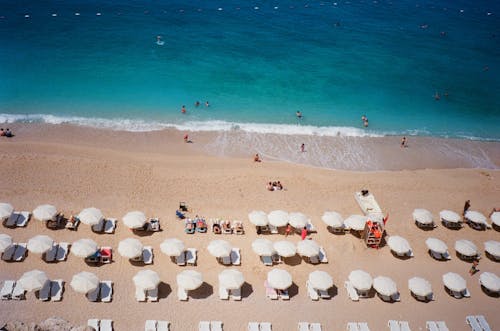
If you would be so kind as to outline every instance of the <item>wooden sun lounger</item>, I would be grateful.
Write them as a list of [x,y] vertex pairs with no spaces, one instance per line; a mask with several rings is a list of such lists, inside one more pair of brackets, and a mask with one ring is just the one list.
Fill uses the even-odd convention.
[[176,263],[179,266],[185,266],[186,264],[186,253],[184,250],[179,256],[175,257]]
[[177,293],[179,301],[187,301],[188,299],[188,293],[184,288],[178,287]]
[[140,288],[136,287],[135,295],[136,301],[141,302],[145,302],[146,300],[146,294],[144,290]]
[[298,331],[309,331],[309,323],[307,322],[298,322]]
[[56,260],[59,262],[66,261],[70,246],[70,243],[66,242],[60,242],[58,245],[57,253],[56,256]]
[[50,293],[51,301],[61,301],[64,289],[64,281],[61,279],[51,280],[51,288]]
[[109,218],[111,219],[106,219],[104,225],[104,232],[108,234],[112,234],[114,233],[116,228],[117,220],[113,218]]
[[310,331],[322,331],[322,328],[320,323],[311,323],[310,326]]
[[42,301],[48,301],[50,298],[51,286],[51,282],[49,279],[39,291],[38,294],[38,299]]
[[153,302],[157,302],[158,300],[158,287],[155,288],[151,290],[148,290],[147,289],[146,294],[148,301]]
[[240,248],[235,247],[231,249],[230,257],[232,265],[241,265],[241,259]]
[[47,262],[53,262],[56,260],[56,256],[58,248],[58,244],[56,243],[54,243],[50,249],[44,254],[44,260]]
[[91,327],[97,331],[99,331],[99,326],[100,322],[99,319],[89,319],[87,325]]
[[152,264],[154,255],[153,254],[153,250],[152,246],[145,246],[143,247],[142,256],[142,260],[144,264]]
[[86,294],[87,297],[89,301],[93,302],[97,302],[97,301],[99,297],[100,289],[100,284],[99,284],[96,289]]
[[234,289],[230,291],[231,298],[235,301],[241,301],[242,298],[241,293],[241,288],[237,288],[239,289]]
[[345,281],[344,284],[344,286],[346,289],[350,299],[353,301],[359,301],[359,295],[355,288],[353,286],[349,281]]
[[100,331],[113,331],[113,321],[108,319],[102,319],[100,322]]
[[17,245],[16,243],[12,243],[11,245],[6,248],[6,249],[2,254],[2,260],[7,261],[12,261]]
[[100,292],[101,302],[111,302],[112,298],[113,290],[113,282],[111,281],[101,281],[100,284]]
[[219,286],[219,298],[222,300],[228,300],[229,298],[229,291],[224,287],[220,285]]
[[23,261],[26,256],[27,248],[27,244],[25,243],[19,243],[16,245],[16,249],[14,253],[13,260],[17,262],[19,262]]
[[259,325],[259,327],[260,331],[272,331],[272,324],[269,322],[261,322]]
[[311,300],[315,301],[319,300],[319,295],[317,291],[312,286],[308,280],[306,282],[306,287],[308,294],[311,299]]
[[15,225],[18,227],[25,227],[30,219],[31,213],[27,211],[20,211],[22,212],[17,212],[18,216],[16,219]]
[[2,288],[0,291],[0,296],[1,300],[10,300],[12,296],[12,293],[14,289],[15,285],[16,282],[12,280],[5,280]]
[[155,320],[146,320],[145,325],[145,331],[157,331],[157,321]]
[[247,328],[248,331],[259,331],[259,323],[257,322],[249,322]]
[[25,298],[25,290],[19,282],[16,282],[16,283],[12,292],[11,297],[12,299],[17,300],[24,300]]
[[193,248],[189,248],[185,251],[186,257],[186,261],[188,265],[191,265],[195,266],[197,261],[197,249]]
[[476,316],[477,320],[484,331],[491,331],[491,329],[486,319],[483,315],[478,315]]
[[411,330],[407,321],[401,321],[399,322],[401,331],[411,331]]
[[169,321],[159,320],[157,322],[157,331],[169,331],[170,327],[170,323]]
[[210,331],[210,322],[208,321],[200,321],[199,324],[199,331]]

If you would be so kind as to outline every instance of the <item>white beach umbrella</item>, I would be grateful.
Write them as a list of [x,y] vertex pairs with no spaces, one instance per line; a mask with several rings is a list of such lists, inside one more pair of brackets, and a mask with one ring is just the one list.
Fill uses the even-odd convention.
[[0,203],[0,220],[2,220],[6,219],[10,217],[14,209],[12,205],[8,203]]
[[72,244],[71,251],[71,253],[78,257],[87,257],[97,252],[98,248],[98,245],[93,240],[84,238],[85,239],[80,239],[76,241]]
[[440,254],[444,254],[447,253],[448,249],[447,245],[442,241],[436,238],[431,237],[427,239],[425,243],[430,250]]
[[33,210],[33,217],[41,221],[47,221],[53,219],[57,213],[57,210],[55,206],[47,204],[43,205],[40,205]]
[[274,243],[267,239],[259,238],[252,242],[252,248],[255,253],[260,256],[270,256],[274,254],[275,252],[273,245],[273,244]]
[[381,295],[386,296],[390,296],[394,295],[398,293],[397,286],[396,284],[391,278],[383,276],[378,276],[373,279],[373,288]]
[[207,248],[210,254],[217,258],[225,257],[230,256],[231,251],[232,249],[232,245],[228,242],[224,240],[212,240],[207,247]]
[[499,241],[492,240],[484,242],[485,251],[493,256],[497,258],[500,258],[500,243]]
[[495,223],[495,225],[500,227],[500,212],[496,211],[498,212],[493,212],[491,216],[490,217],[491,220],[494,225]]
[[284,211],[280,210],[276,210],[271,212],[268,214],[268,219],[270,224],[277,227],[286,226],[288,223],[288,213]]
[[267,214],[263,211],[253,211],[248,214],[249,221],[253,224],[257,226],[265,226],[269,224],[269,222]]
[[286,270],[280,269],[274,269],[270,271],[269,270],[267,277],[267,281],[270,287],[277,289],[284,290],[288,288],[292,285],[292,276]]
[[12,245],[12,239],[9,235],[5,234],[0,234],[0,253],[2,253],[6,250],[5,249]]
[[418,296],[426,297],[432,294],[433,293],[431,284],[426,279],[419,277],[413,277],[408,280],[408,286],[411,292]]
[[202,285],[203,281],[203,278],[201,273],[194,270],[185,270],[178,274],[177,274],[176,278],[178,286],[186,290],[194,290],[198,288]]
[[230,290],[234,289],[238,289],[242,286],[245,281],[242,272],[239,271],[235,269],[226,269],[219,273],[218,277],[220,285],[225,288]]
[[448,222],[454,223],[458,223],[462,221],[462,219],[460,216],[460,215],[453,211],[447,210],[441,210],[439,214],[441,219]]
[[419,208],[418,208],[414,210],[412,215],[413,215],[414,222],[415,221],[422,224],[432,224],[433,222],[433,217],[431,212],[425,209]]
[[393,251],[398,254],[405,254],[411,251],[411,249],[410,245],[406,239],[400,236],[389,236],[387,240],[388,245],[392,251]]
[[157,272],[147,269],[145,270],[141,270],[133,277],[133,281],[136,287],[145,290],[151,290],[157,288],[157,287],[160,282],[160,278]]
[[160,248],[162,252],[168,256],[175,257],[180,256],[185,250],[185,246],[183,242],[179,239],[175,238],[167,238],[169,239],[165,239],[160,245]]
[[478,255],[478,250],[475,244],[469,240],[461,239],[462,240],[457,240],[455,243],[455,250],[459,253],[465,256],[469,256],[470,257]]
[[348,277],[349,280],[355,289],[362,291],[367,291],[371,289],[372,285],[372,278],[370,274],[362,270],[357,270],[351,271],[351,272]]
[[27,249],[32,253],[38,254],[42,254],[46,252],[51,249],[54,243],[54,241],[51,237],[44,235],[37,235],[28,240]]
[[99,223],[104,217],[101,211],[98,209],[94,207],[84,209],[79,213],[78,217],[82,223],[89,225],[94,225]]
[[131,211],[126,214],[122,219],[125,225],[126,226],[131,229],[135,229],[143,227],[147,220],[147,219],[144,213],[140,211]]
[[479,224],[483,224],[487,226],[488,226],[487,219],[483,214],[477,211],[467,211],[465,214],[465,218],[469,220],[474,223]]
[[143,245],[140,240],[139,240],[135,238],[127,238],[119,242],[118,249],[119,254],[122,256],[130,259],[135,258],[141,255],[142,255],[143,249]]
[[365,225],[368,219],[366,216],[360,215],[351,215],[343,221],[346,227],[356,231],[360,231],[364,230]]
[[69,285],[77,292],[86,294],[87,293],[94,290],[98,287],[100,282],[98,277],[94,273],[84,271],[74,275]]
[[342,216],[338,213],[333,211],[328,211],[323,214],[322,219],[325,224],[334,228],[339,228],[343,227],[344,223]]
[[284,241],[278,241],[273,243],[273,247],[277,254],[283,257],[292,257],[292,256],[296,255],[297,249],[295,244],[289,241],[282,240]]
[[310,257],[319,255],[320,249],[320,248],[319,244],[312,240],[302,240],[297,243],[297,253],[302,256]]
[[32,291],[41,289],[45,284],[48,280],[48,278],[44,271],[37,270],[33,270],[31,271],[25,272],[18,281],[24,290],[28,291]]
[[480,284],[492,292],[500,292],[500,276],[499,278],[496,274],[489,272],[483,272],[479,277]]
[[302,228],[308,224],[309,220],[309,219],[305,214],[298,212],[293,212],[289,214],[289,219],[288,221],[291,226],[295,228]]
[[466,283],[465,279],[458,274],[452,272],[448,272],[442,276],[442,279],[445,286],[452,291],[459,292],[466,290]]
[[326,272],[317,270],[310,273],[308,278],[309,282],[313,288],[324,291],[326,291],[333,286],[333,281],[332,277]]

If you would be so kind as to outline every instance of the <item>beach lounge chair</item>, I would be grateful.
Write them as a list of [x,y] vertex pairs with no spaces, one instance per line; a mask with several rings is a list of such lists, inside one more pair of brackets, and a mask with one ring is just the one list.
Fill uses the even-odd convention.
[[59,214],[56,215],[51,219],[47,221],[46,222],[46,227],[50,229],[56,229],[60,228],[64,217],[63,215],[59,213]]
[[51,285],[51,281],[49,280],[50,281],[46,281],[42,288],[38,291],[38,299],[42,301],[48,301],[50,297]]
[[329,290],[322,290],[318,289],[317,291],[319,295],[322,299],[330,299],[331,297],[328,291]]
[[11,297],[12,299],[17,300],[24,300],[25,298],[25,292],[26,292],[22,286],[19,282],[16,282],[16,283],[12,292]]
[[152,264],[153,262],[153,250],[152,246],[145,246],[143,247],[142,256],[142,260],[144,264]]
[[229,221],[221,221],[222,231],[223,234],[232,234],[233,230],[232,231],[231,225]]
[[264,265],[269,266],[273,266],[273,260],[272,256],[262,256],[260,257]]
[[8,246],[2,254],[2,260],[7,261],[12,261],[17,245],[16,243],[13,243],[9,246]]
[[97,331],[99,331],[99,326],[100,322],[99,319],[89,319],[87,325],[91,327]]
[[196,225],[195,224],[192,220],[188,219],[187,218],[185,225],[185,233],[190,234],[194,234],[196,229]]
[[186,217],[180,210],[176,210],[176,217],[182,220],[183,219],[187,218]]
[[211,331],[223,331],[223,325],[222,321],[211,321],[210,326]]
[[231,249],[230,257],[232,265],[241,265],[241,259],[240,248],[235,247]]
[[197,261],[197,249],[193,248],[189,248],[185,251],[186,257],[186,261],[188,265],[191,265],[195,266]]
[[187,202],[181,202],[183,201],[179,202],[179,210],[186,212],[188,211],[188,207],[186,203]]
[[309,221],[306,225],[306,230],[307,228],[308,233],[316,233],[317,231],[315,227],[310,220]]
[[51,281],[50,293],[51,301],[61,301],[64,289],[64,281],[61,279],[57,279]]
[[146,320],[145,325],[145,331],[157,331],[157,321],[155,320]]
[[178,287],[177,293],[179,301],[187,301],[188,299],[188,293],[184,288]]
[[427,330],[432,331],[439,331],[439,329],[435,321],[428,321],[427,320],[426,325]]
[[146,295],[145,291],[141,288],[136,287],[135,295],[136,301],[141,302],[145,302],[146,300]]
[[58,245],[57,253],[56,256],[56,260],[60,262],[64,261],[68,258],[67,257],[69,251],[70,243],[66,242],[60,242]]
[[349,298],[353,301],[359,301],[359,295],[355,288],[353,286],[349,281],[345,281],[344,283],[344,287],[346,288]]
[[105,220],[104,227],[104,232],[108,234],[112,234],[114,233],[116,228],[117,220],[113,218],[112,218]]
[[210,322],[208,321],[200,321],[199,324],[199,331],[210,331]]
[[278,299],[278,295],[277,290],[269,286],[267,280],[264,283],[264,284],[266,291],[266,296],[270,298],[272,300],[276,300]]
[[358,323],[352,322],[348,322],[347,325],[347,330],[350,331],[360,331],[358,327]]
[[466,319],[467,324],[470,326],[472,331],[481,331],[483,330],[475,316],[467,316]]
[[311,323],[310,326],[310,331],[322,331],[322,328],[320,323]]
[[309,262],[312,264],[318,264],[320,263],[320,259],[319,255],[316,255],[309,257]]
[[440,331],[449,331],[448,327],[447,327],[445,322],[443,321],[436,321],[436,324],[439,330]]
[[247,330],[250,331],[260,331],[259,328],[259,323],[257,322],[249,322],[248,325]]
[[19,217],[19,213],[17,212],[13,212],[9,217],[8,219],[3,222],[4,226],[7,227],[11,228],[16,226],[17,218]]
[[100,331],[113,331],[113,321],[108,319],[102,319],[100,322]]
[[391,331],[401,331],[400,325],[398,321],[394,320],[389,320],[388,322],[388,326],[390,330]]
[[407,321],[401,321],[399,322],[400,328],[400,330],[403,331],[411,331],[411,330]]
[[279,290],[278,292],[281,299],[284,300],[289,300],[290,298],[288,291],[289,290]]
[[328,259],[325,251],[323,247],[321,245],[319,255],[319,259],[320,263],[328,263]]
[[232,228],[234,233],[238,235],[242,235],[244,234],[243,223],[242,221],[234,220],[232,223]]
[[12,280],[5,280],[2,288],[0,291],[0,296],[1,300],[10,300],[14,289],[15,285],[16,282]]
[[170,326],[170,322],[169,321],[159,320],[157,322],[157,326],[156,330],[159,331],[169,331]]
[[154,232],[160,231],[160,222],[159,218],[151,218],[147,224],[147,231]]
[[219,298],[222,300],[228,300],[229,298],[229,291],[224,287],[220,285],[219,286]]
[[113,282],[111,281],[101,281],[100,284],[100,292],[101,302],[111,302],[112,298],[113,290]]
[[101,285],[97,286],[95,290],[91,291],[86,294],[88,300],[92,302],[97,302],[97,301],[99,297],[100,290],[100,286]]
[[146,294],[148,301],[153,302],[157,302],[158,300],[158,287],[155,288],[150,290],[148,290],[147,289]]
[[370,330],[367,323],[365,322],[360,322],[359,321],[358,326],[359,331],[370,331]]
[[91,226],[91,230],[96,233],[102,233],[104,231],[105,221],[104,219],[101,219],[98,223]]
[[67,222],[66,221],[65,228],[67,229],[76,231],[80,222],[80,220],[79,218],[75,216],[71,216]]
[[18,227],[25,227],[27,224],[29,220],[31,215],[30,212],[26,211],[22,211],[17,213],[18,214],[15,225]]
[[259,327],[260,331],[272,331],[272,324],[269,322],[261,322],[259,325]]
[[241,288],[237,288],[239,289],[234,289],[230,291],[231,298],[235,301],[241,301],[242,298],[241,293]]
[[208,228],[206,222],[203,218],[198,218],[196,222],[196,231],[200,233],[206,233]]
[[179,256],[175,257],[176,264],[179,266],[185,266],[186,264],[186,253],[184,250]]
[[319,300],[319,295],[317,291],[312,286],[308,280],[306,282],[306,286],[308,294],[311,299],[311,300],[315,301]]
[[56,259],[57,252],[58,248],[58,244],[56,243],[54,243],[50,249],[43,255],[43,259],[47,262],[54,262]]
[[298,322],[298,331],[309,331],[309,323],[307,322]]
[[222,263],[222,264],[228,266],[226,265],[231,265],[231,257],[229,254],[228,256],[224,256],[219,259],[219,262]]
[[480,325],[484,331],[490,331],[492,330],[489,325],[486,319],[483,315],[477,315],[476,318]]
[[112,259],[112,248],[110,247],[101,247],[100,252],[100,262],[106,264],[111,263]]
[[27,248],[27,244],[25,243],[19,243],[16,245],[16,249],[14,253],[13,258],[14,261],[19,262],[23,261],[26,256]]
[[270,233],[273,234],[278,234],[279,232],[278,233],[278,229],[277,227],[270,224],[268,225]]

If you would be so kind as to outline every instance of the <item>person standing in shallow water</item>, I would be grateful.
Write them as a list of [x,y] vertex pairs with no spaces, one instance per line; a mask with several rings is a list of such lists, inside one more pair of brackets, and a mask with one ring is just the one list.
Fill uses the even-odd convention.
[[301,152],[305,152],[305,145],[306,144],[302,143],[300,148],[301,150]]

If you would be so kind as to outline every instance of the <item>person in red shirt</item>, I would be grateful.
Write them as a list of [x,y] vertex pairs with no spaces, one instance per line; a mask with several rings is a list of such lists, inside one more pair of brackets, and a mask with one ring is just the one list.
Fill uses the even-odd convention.
[[308,232],[306,227],[304,225],[304,227],[301,231],[301,236],[302,240],[305,240],[307,236]]

